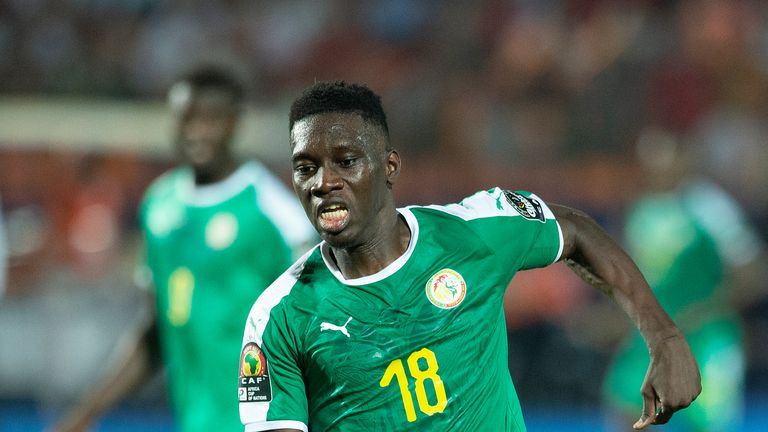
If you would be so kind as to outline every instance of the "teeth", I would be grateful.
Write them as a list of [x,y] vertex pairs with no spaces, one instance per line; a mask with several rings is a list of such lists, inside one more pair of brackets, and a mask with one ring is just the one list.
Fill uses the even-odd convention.
[[321,217],[321,218],[326,219],[339,219],[345,216],[348,212],[346,209],[332,210],[327,209],[322,212]]

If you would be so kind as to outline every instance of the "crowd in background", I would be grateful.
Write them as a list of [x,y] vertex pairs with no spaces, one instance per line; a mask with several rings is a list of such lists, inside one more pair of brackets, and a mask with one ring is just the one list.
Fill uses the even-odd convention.
[[0,87],[2,94],[92,96],[102,98],[159,99],[175,76],[204,60],[233,66],[248,80],[257,103],[269,106],[284,104],[309,82],[328,79],[347,79],[366,83],[384,95],[396,136],[413,153],[435,157],[449,164],[460,160],[473,175],[462,183],[485,180],[477,167],[499,176],[494,170],[545,165],[557,161],[589,158],[598,155],[628,155],[638,135],[647,127],[664,128],[698,142],[705,155],[702,163],[757,213],[766,212],[766,151],[761,141],[768,90],[766,71],[768,63],[768,6],[758,1],[575,0],[451,2],[407,0],[254,2],[235,0],[221,2],[136,0],[124,1],[89,1],[3,0],[0,4]]
[[[624,207],[644,187],[634,161],[637,140],[660,131],[690,143],[698,152],[699,170],[719,183],[739,201],[765,238],[768,227],[768,2],[741,0],[499,0],[446,2],[437,0],[289,1],[0,0],[0,96],[159,100],[174,78],[202,61],[228,65],[248,81],[254,104],[285,114],[287,143],[287,103],[314,80],[342,79],[365,83],[382,95],[395,144],[406,157],[400,196],[404,203],[449,202],[481,188],[496,185],[533,190],[546,199],[586,209],[614,234],[620,235]],[[3,343],[38,337],[41,344],[63,353],[85,339],[96,341],[80,354],[95,358],[109,351],[109,328],[93,328],[103,320],[131,320],[135,297],[131,271],[137,251],[135,209],[144,187],[166,167],[165,161],[145,158],[140,154],[89,154],[30,151],[0,136],[0,184],[8,242],[10,278],[0,310],[0,325],[21,333],[4,337]],[[541,337],[562,338],[547,325],[531,324],[565,310],[589,294],[558,269],[523,277],[510,304],[510,330],[523,332],[511,364],[524,364],[526,352],[542,352],[542,358],[559,359],[558,348],[584,352],[567,371],[557,361],[545,365],[545,382],[568,387],[576,400],[602,371],[593,365],[606,354],[566,343],[533,346]],[[0,398],[53,398],[23,384],[37,374],[27,352],[12,354],[3,345],[0,366]],[[768,386],[768,350],[755,344],[749,353],[754,384]],[[93,379],[84,362],[71,352],[58,358],[60,370],[81,383]],[[748,320],[755,335],[768,328],[768,308],[758,305]],[[47,384],[65,395],[77,392],[76,385],[57,375]],[[77,332],[40,338],[32,333],[67,325],[67,316]],[[104,318],[70,318],[85,303]],[[520,395],[537,395],[535,383],[519,379]],[[34,311],[37,327],[27,323]],[[265,161],[279,167],[285,161]]]

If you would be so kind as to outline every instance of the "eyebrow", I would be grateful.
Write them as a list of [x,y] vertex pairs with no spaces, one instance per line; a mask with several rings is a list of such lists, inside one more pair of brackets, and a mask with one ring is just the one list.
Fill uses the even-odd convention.
[[293,154],[291,158],[291,162],[295,162],[299,160],[306,159],[311,159],[306,152],[299,152],[294,154]]

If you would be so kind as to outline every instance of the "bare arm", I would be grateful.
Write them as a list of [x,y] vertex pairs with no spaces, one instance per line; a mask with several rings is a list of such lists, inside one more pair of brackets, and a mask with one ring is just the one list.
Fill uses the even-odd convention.
[[146,382],[159,367],[159,346],[157,335],[156,321],[153,313],[144,321],[121,341],[116,350],[117,357],[113,363],[109,373],[59,422],[51,430],[58,432],[78,432],[86,430],[106,411],[118,403],[129,394]]
[[560,224],[564,239],[563,258],[572,270],[584,280],[610,297],[622,308],[638,328],[648,347],[651,360],[641,391],[643,399],[643,410],[640,418],[634,425],[634,429],[642,429],[651,424],[662,424],[667,422],[675,411],[686,407],[697,397],[701,390],[700,374],[696,361],[683,335],[671,319],[658,303],[648,284],[635,264],[617,243],[591,218],[582,212],[564,206],[550,205]]

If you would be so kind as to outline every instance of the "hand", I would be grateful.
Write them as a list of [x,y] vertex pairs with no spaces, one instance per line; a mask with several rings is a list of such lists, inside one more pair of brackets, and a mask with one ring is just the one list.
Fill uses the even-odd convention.
[[694,401],[701,391],[701,379],[697,363],[684,337],[679,333],[663,339],[650,348],[650,364],[641,391],[643,399],[643,407],[641,417],[632,427],[637,430],[643,429],[651,424],[663,424],[668,422],[675,411],[682,409],[688,406]]

